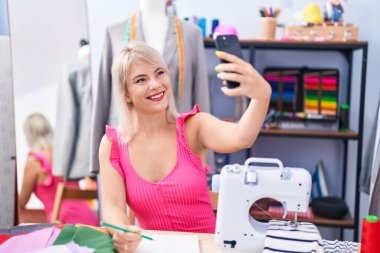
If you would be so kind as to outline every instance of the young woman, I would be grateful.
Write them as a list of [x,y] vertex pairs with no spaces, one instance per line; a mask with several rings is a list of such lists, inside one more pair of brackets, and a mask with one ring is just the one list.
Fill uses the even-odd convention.
[[209,168],[205,163],[207,149],[222,153],[235,152],[252,146],[258,134],[267,111],[271,93],[271,89],[269,85],[250,64],[232,55],[222,52],[217,52],[218,57],[231,63],[219,64],[215,69],[219,72],[218,76],[225,84],[227,80],[239,82],[241,86],[232,90],[222,86],[222,91],[228,96],[247,96],[251,99],[248,108],[238,123],[224,122],[207,113],[201,113],[197,104],[190,113],[178,115],[174,104],[172,86],[166,64],[160,54],[144,43],[132,42],[124,48],[114,62],[112,73],[118,101],[120,125],[116,128],[106,127],[106,134],[100,143],[100,168],[103,221],[133,230],[135,234],[111,231],[116,249],[120,252],[132,252],[138,247],[140,228],[129,225],[126,209],[126,204],[133,210],[142,229],[215,233],[215,217],[211,206],[206,179],[206,174]]
[[[24,209],[30,197],[33,191],[44,205],[46,214],[50,223],[57,186],[64,179],[52,175],[52,147],[53,131],[49,122],[42,114],[34,113],[27,118],[24,124],[24,130],[30,150],[25,167],[21,192],[19,196],[19,207]],[[99,224],[97,215],[92,211],[86,201],[72,200],[65,200],[62,204],[59,219],[62,224],[74,224],[79,223],[97,226]],[[65,183],[74,186],[78,186],[78,182]]]

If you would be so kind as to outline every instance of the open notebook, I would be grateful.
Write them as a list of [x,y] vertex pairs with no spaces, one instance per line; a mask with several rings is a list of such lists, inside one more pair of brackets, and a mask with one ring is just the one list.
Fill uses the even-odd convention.
[[177,252],[186,253],[200,253],[198,239],[197,235],[169,235],[153,234],[149,234],[150,237],[154,238],[154,241],[147,240],[143,239],[137,248],[136,253],[179,253]]

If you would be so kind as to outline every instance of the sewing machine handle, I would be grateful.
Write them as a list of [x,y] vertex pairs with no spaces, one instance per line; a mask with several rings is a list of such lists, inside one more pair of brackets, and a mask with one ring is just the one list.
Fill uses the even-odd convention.
[[250,158],[249,158],[245,161],[244,166],[247,167],[252,163],[269,164],[274,164],[278,165],[279,169],[283,170],[283,164],[279,159],[271,158],[258,158],[252,157]]

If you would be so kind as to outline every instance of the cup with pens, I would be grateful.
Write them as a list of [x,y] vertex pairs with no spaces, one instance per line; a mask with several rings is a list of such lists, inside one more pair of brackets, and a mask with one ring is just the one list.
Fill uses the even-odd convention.
[[274,9],[271,7],[267,8],[263,7],[259,9],[260,17],[261,17],[260,24],[260,33],[261,31],[260,39],[265,40],[273,40],[275,39],[275,35],[277,22],[277,18],[280,13],[280,9],[278,8]]

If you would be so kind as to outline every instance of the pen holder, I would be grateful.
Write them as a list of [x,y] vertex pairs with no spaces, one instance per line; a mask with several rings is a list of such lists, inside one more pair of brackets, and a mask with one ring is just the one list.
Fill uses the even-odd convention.
[[260,21],[260,28],[261,34],[260,39],[265,40],[273,40],[275,39],[275,35],[276,29],[277,21],[275,17],[262,17]]

